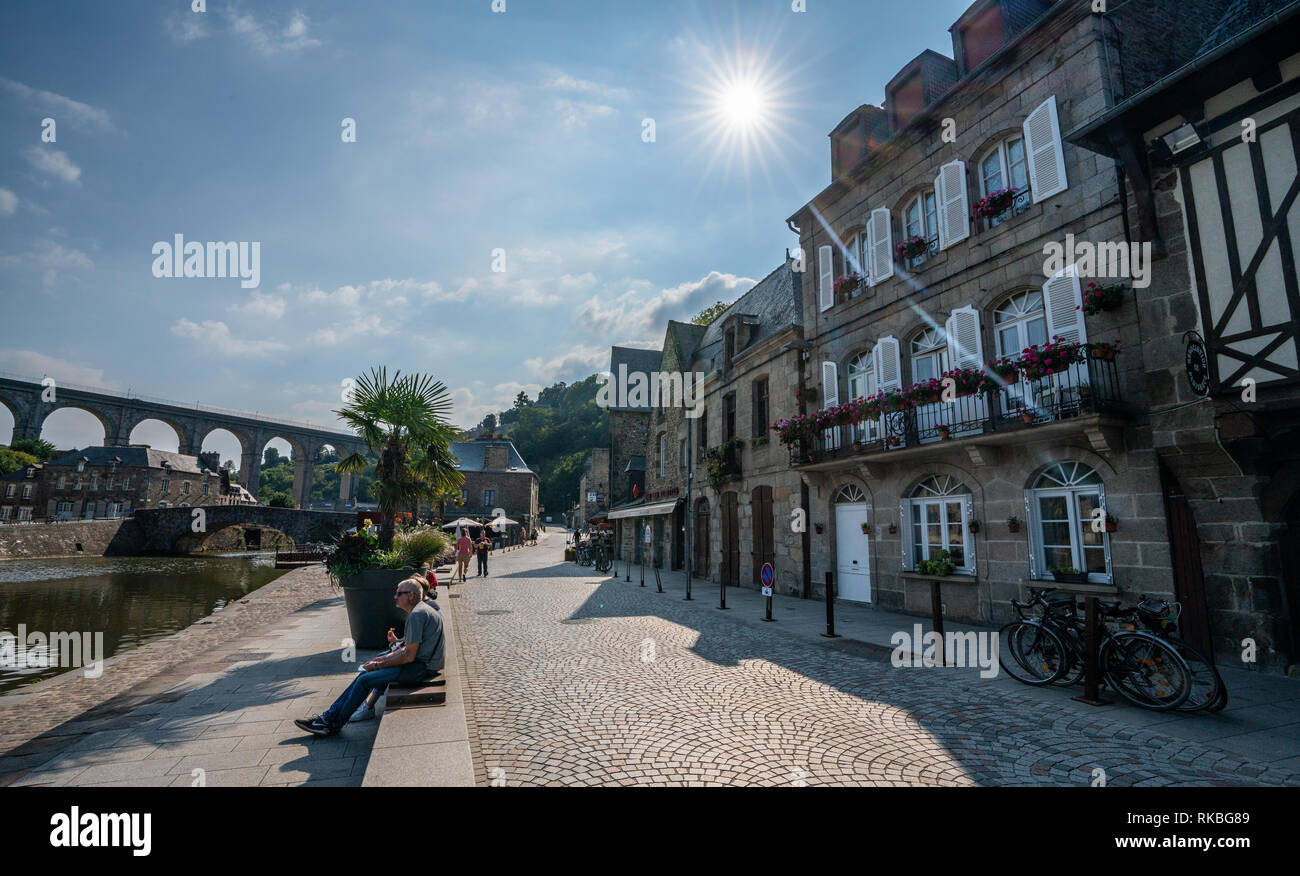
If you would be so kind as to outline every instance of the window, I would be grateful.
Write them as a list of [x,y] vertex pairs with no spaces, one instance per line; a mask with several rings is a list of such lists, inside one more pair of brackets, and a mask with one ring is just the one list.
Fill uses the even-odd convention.
[[205,496],[209,495],[209,488],[210,486],[207,480],[205,479],[202,485],[202,495]]
[[66,482],[66,474],[59,474],[56,479],[56,489],[61,490],[65,488]]
[[725,334],[724,345],[724,359],[723,368],[724,372],[729,372],[735,352],[735,333],[734,329],[728,329]]
[[858,288],[853,291],[850,297],[856,297],[862,293],[869,280],[871,274],[870,265],[870,245],[866,231],[852,235],[844,244],[844,266],[843,275],[847,277],[851,273],[857,273],[861,279]]
[[927,241],[928,247],[924,253],[907,259],[906,263],[909,268],[915,268],[929,258],[939,252],[939,236],[937,216],[937,201],[934,191],[930,190],[919,195],[910,202],[904,213],[904,238],[908,241],[918,237]]
[[32,518],[32,509],[29,505],[28,507],[22,507],[19,509],[18,518],[21,521],[30,521]]
[[22,494],[21,498],[25,499],[29,499],[32,494],[32,484],[24,484],[22,490]]
[[940,550],[948,551],[950,560],[959,570],[974,574],[974,558],[973,541],[968,527],[971,511],[971,497],[969,489],[959,481],[949,475],[935,475],[923,480],[903,503],[902,516],[907,523],[907,559],[911,570],[916,571],[923,560],[934,559]]
[[170,482],[168,478],[163,478],[161,481],[161,491],[165,496],[169,491]]
[[60,519],[66,520],[71,518],[73,513],[73,503],[69,501],[61,501],[56,503],[56,517]]
[[0,506],[0,521],[6,521],[10,519],[14,510],[12,506]]
[[28,467],[25,472],[25,478],[31,479],[35,477],[36,469],[33,467]]
[[[1017,356],[1028,346],[1045,344],[1048,340],[1046,319],[1041,291],[1029,291],[1015,295],[994,311],[994,328],[998,357]],[[1028,384],[1023,380],[1005,390],[1007,395],[1005,409],[1010,410],[1028,398]]]
[[496,491],[492,489],[485,489],[483,493],[483,500],[484,506],[489,507],[494,506],[496,501],[495,496]]
[[736,437],[736,397],[734,392],[724,396],[724,412],[723,416],[724,440],[728,442]]
[[[847,363],[848,391],[850,399],[865,398],[875,395],[877,391],[876,378],[874,367],[874,356],[864,353],[854,357]],[[880,439],[880,420],[864,420],[855,427],[855,439],[863,443]]]
[[80,476],[76,476],[73,481],[72,488],[75,491],[80,491],[82,488],[82,480]]
[[188,495],[190,492],[191,484],[188,480],[182,483],[182,493]]
[[130,489],[130,483],[131,479],[128,477],[124,477],[119,488],[123,491],[126,491]]
[[12,483],[6,484],[5,495],[6,498],[13,498],[16,494],[16,484]]
[[112,461],[109,465],[109,473],[115,473],[117,468],[117,461]]
[[1053,570],[1071,568],[1088,573],[1090,583],[1110,583],[1110,546],[1104,525],[1094,529],[1093,521],[1102,519],[1100,513],[1105,507],[1104,489],[1100,476],[1088,466],[1078,462],[1068,461],[1049,465],[1036,480],[1027,495],[1027,511],[1030,519],[1031,551],[1031,571],[1037,578],[1050,578]]
[[696,450],[696,455],[697,461],[702,461],[705,453],[708,448],[708,440],[707,411],[702,408],[698,420],[698,438]]
[[77,470],[80,474],[80,472],[84,472],[85,466],[85,460],[80,460],[77,464]]
[[751,385],[752,399],[752,437],[757,438],[765,436],[768,430],[769,392],[769,381],[767,377],[754,380]]
[[112,491],[115,487],[115,477],[110,475],[107,479],[106,486],[106,491]]
[[913,337],[910,346],[913,384],[940,378],[949,369],[948,346],[945,332],[937,327],[929,327]]
[[464,505],[465,503],[469,501],[469,494],[464,487],[460,487],[460,504]]
[[1031,203],[1031,196],[1024,140],[1020,137],[1015,137],[1000,143],[984,156],[979,163],[979,171],[982,198],[1002,189],[1014,189],[1016,194],[1011,206],[1000,215],[985,220],[987,228],[993,228],[1010,218],[1026,211]]
[[92,474],[89,488],[92,491],[97,491],[99,488],[99,475],[96,473]]
[[658,477],[662,478],[666,476],[667,438],[666,433],[661,432],[658,437]]

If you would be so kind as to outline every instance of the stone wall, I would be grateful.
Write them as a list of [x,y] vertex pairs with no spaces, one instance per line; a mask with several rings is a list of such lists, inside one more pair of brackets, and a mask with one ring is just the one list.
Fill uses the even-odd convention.
[[17,524],[0,526],[0,559],[72,557],[78,556],[129,555],[138,548],[138,533],[133,519],[120,518],[47,524]]

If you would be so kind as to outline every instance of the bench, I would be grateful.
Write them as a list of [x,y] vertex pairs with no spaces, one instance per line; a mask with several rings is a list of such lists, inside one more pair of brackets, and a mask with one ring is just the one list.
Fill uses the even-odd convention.
[[409,708],[418,708],[439,707],[446,704],[446,679],[440,675],[431,679],[414,683],[390,683],[385,690],[385,712]]

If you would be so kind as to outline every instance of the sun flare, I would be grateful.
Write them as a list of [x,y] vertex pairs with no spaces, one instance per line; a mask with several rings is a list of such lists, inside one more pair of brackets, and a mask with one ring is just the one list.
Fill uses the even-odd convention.
[[737,128],[747,129],[759,126],[763,123],[765,104],[765,98],[758,83],[750,81],[739,81],[724,87],[720,95],[719,108],[727,124]]

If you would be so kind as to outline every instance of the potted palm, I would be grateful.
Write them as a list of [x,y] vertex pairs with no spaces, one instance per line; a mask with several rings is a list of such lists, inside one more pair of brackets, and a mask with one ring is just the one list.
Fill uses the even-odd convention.
[[394,373],[390,380],[385,367],[359,377],[348,405],[335,413],[352,427],[369,449],[369,455],[355,452],[335,465],[339,473],[360,473],[374,467],[374,493],[382,519],[377,533],[368,532],[361,542],[338,543],[330,576],[344,589],[352,637],[359,648],[385,647],[385,631],[392,625],[393,593],[397,582],[429,560],[442,556],[448,548],[446,536],[439,531],[425,529],[404,533],[395,544],[398,514],[423,502],[435,502],[443,492],[456,489],[464,482],[449,444],[456,432],[447,419],[452,409],[447,386],[427,375]]

